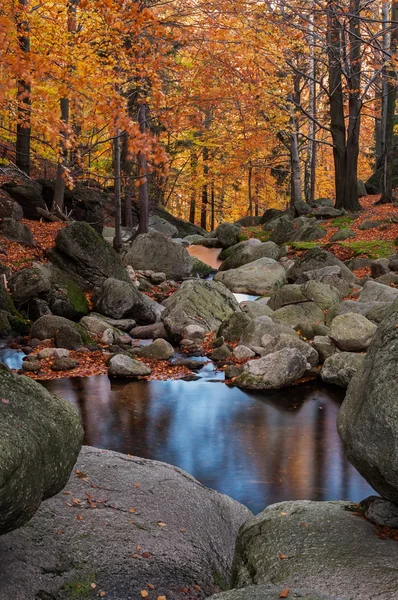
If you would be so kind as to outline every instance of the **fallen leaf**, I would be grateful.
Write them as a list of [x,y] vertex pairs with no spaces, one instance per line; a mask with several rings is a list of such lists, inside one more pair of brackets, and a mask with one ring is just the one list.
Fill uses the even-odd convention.
[[129,508],[129,513],[136,513],[136,508],[131,508],[130,510]]
[[147,587],[152,590],[155,590],[155,586],[153,584],[147,583]]
[[132,557],[133,558],[135,559],[138,558],[139,555],[137,554],[133,554]]
[[201,587],[198,585],[194,585],[195,590],[200,591],[201,591]]
[[148,552],[143,552],[141,556],[144,558],[149,559],[151,556],[152,555]]
[[278,557],[280,560],[287,559],[288,559],[288,556],[285,555],[280,552],[278,552]]
[[141,548],[141,546],[137,545],[136,548],[136,549],[138,552]]
[[288,588],[284,589],[279,595],[279,598],[288,598],[290,592],[290,588]]
[[77,515],[76,519],[80,521],[84,520],[82,519],[84,518],[80,515]]
[[166,600],[166,596],[159,596],[158,595],[157,600]]
[[106,594],[106,592],[104,591],[100,591],[99,594],[100,597],[104,597]]
[[9,401],[7,399],[3,398],[2,397],[2,402],[5,404],[9,404]]
[[287,513],[285,512],[281,512],[281,516],[287,516]]
[[98,584],[92,583],[91,582],[90,586],[92,589],[96,589],[97,585]]
[[163,527],[167,527],[166,523],[162,522],[159,521],[157,524],[158,526]]
[[149,597],[147,596],[149,595],[147,590],[142,590],[140,593],[143,598]]

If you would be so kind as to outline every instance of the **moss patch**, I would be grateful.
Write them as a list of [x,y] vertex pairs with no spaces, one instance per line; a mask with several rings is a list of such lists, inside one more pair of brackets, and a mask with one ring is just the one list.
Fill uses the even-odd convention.
[[349,249],[353,252],[355,257],[360,256],[365,256],[373,260],[379,258],[386,258],[394,254],[396,251],[395,243],[383,240],[374,240],[370,241],[358,240],[359,241],[345,242],[341,242],[341,246]]
[[243,228],[243,231],[239,235],[239,241],[246,241],[251,238],[259,239],[261,242],[268,242],[272,234],[272,231],[267,231],[263,230],[261,226],[255,226]]
[[309,250],[319,246],[319,241],[315,241],[311,242],[293,242],[288,245],[293,249],[299,251],[304,250]]
[[64,597],[70,600],[81,600],[81,599],[94,597],[96,594],[95,589],[91,588],[91,584],[95,582],[96,578],[95,574],[89,574],[86,579],[72,581],[63,585],[60,591],[64,592]]
[[337,227],[340,229],[345,229],[350,228],[350,227],[354,221],[356,220],[349,216],[343,216],[333,219],[332,223],[333,227]]

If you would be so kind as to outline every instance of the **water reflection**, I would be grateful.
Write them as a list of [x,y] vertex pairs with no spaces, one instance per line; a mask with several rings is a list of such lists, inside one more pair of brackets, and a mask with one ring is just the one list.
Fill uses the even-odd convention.
[[283,500],[305,499],[320,500],[346,499],[357,501],[372,493],[371,489],[345,458],[335,425],[337,412],[343,394],[338,390],[332,391],[307,385],[268,395],[249,395],[236,388],[229,388],[222,383],[170,381],[137,382],[111,384],[105,375],[83,379],[78,378],[45,382],[47,388],[72,402],[78,407],[85,425],[85,443],[95,446],[167,462],[177,465],[190,473],[204,484],[232,496],[256,512],[271,503]]

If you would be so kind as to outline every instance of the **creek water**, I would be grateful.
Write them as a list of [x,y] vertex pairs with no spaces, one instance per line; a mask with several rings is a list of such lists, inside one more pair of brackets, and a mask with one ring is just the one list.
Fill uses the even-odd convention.
[[[246,505],[255,513],[274,502],[299,499],[318,500],[347,500],[358,501],[375,492],[347,461],[336,428],[336,417],[345,392],[337,388],[327,388],[319,384],[304,384],[273,393],[249,393],[223,384],[223,376],[210,362],[199,372],[200,380],[191,382],[177,381],[154,381],[110,382],[106,375],[83,378],[68,378],[42,382],[47,389],[73,403],[80,413],[85,429],[85,444],[170,463],[186,470],[205,485],[227,494]],[[15,369],[19,369],[23,354],[7,348],[0,349],[0,360]],[[198,258],[207,262],[217,259],[220,250],[193,247]]]

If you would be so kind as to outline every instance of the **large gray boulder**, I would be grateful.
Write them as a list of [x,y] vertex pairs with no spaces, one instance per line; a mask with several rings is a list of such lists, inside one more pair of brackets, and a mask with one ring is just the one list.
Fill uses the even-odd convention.
[[275,337],[282,333],[286,333],[298,338],[298,334],[292,329],[276,323],[268,316],[261,316],[256,318],[255,318],[247,325],[242,334],[240,340],[240,344],[248,347],[252,349],[262,347],[262,339],[264,335]]
[[[40,385],[29,378],[12,374],[4,365],[0,365],[0,385],[2,398],[0,404],[0,534],[6,533],[23,525],[33,516],[43,500],[57,494],[65,485],[75,462],[81,446],[83,432],[80,420],[72,404],[51,394]],[[0,594],[4,593],[0,587]]]
[[300,284],[309,281],[313,281],[328,284],[338,289],[339,293],[343,295],[343,297],[349,295],[352,288],[349,282],[344,279],[342,275],[341,267],[336,265],[336,266],[325,267],[308,271],[302,271],[296,281],[296,284]]
[[327,233],[326,229],[323,228],[316,225],[310,225],[306,225],[301,227],[290,237],[289,242],[307,242],[319,240],[325,237]]
[[345,264],[332,254],[321,248],[316,247],[309,250],[301,256],[289,272],[289,279],[295,281],[302,277],[303,273],[317,269],[332,266],[339,266],[341,270],[341,274],[343,278],[350,282],[359,282],[355,275]]
[[217,337],[224,337],[224,340],[228,342],[237,341],[241,336],[251,321],[251,317],[243,312],[234,312],[222,323],[217,333]]
[[214,232],[214,236],[217,238],[220,243],[220,246],[224,249],[229,248],[239,243],[239,236],[241,232],[241,228],[234,224],[224,222],[219,225]]
[[249,239],[238,243],[222,251],[219,256],[220,260],[225,260],[233,254],[251,246],[258,246],[262,243],[259,239],[255,238],[249,238]]
[[312,346],[301,339],[299,337],[293,336],[289,333],[282,333],[275,337],[265,333],[261,341],[264,350],[261,351],[261,356],[263,357],[274,352],[288,348],[292,349],[293,348],[299,351],[304,357],[307,363],[312,367],[318,366],[319,360],[319,356],[317,351]]
[[243,525],[238,536],[234,562],[234,587],[243,588],[252,584],[277,583],[281,591],[287,588],[309,590],[314,598],[320,598],[324,595],[335,600],[370,600],[376,598],[396,600],[396,565],[398,558],[398,545],[391,539],[382,539],[375,534],[375,526],[354,514],[358,510],[357,505],[345,502],[323,502],[295,501],[276,504],[268,507],[261,513]]
[[3,184],[2,188],[6,190],[13,200],[15,200],[22,208],[24,217],[28,219],[36,219],[40,218],[36,210],[38,208],[44,210],[48,209],[42,195],[42,186],[38,183],[28,179],[21,182],[12,181]]
[[300,303],[310,301],[314,302],[322,310],[330,308],[341,301],[343,296],[337,288],[328,284],[311,280],[306,283],[300,285],[296,284],[285,285],[274,293],[271,297],[268,304],[274,311],[287,305]]
[[57,332],[61,330],[67,331],[66,330],[78,332],[86,341],[88,337],[87,330],[81,325],[75,323],[63,317],[52,315],[44,315],[34,322],[30,330],[30,337],[42,340],[54,338]]
[[235,541],[240,526],[252,515],[248,509],[230,498],[205,487],[186,473],[173,466],[158,462],[86,447],[81,452],[73,475],[66,488],[68,495],[60,494],[42,505],[38,513],[27,526],[1,539],[0,558],[2,566],[1,598],[12,600],[95,598],[104,590],[106,600],[129,600],[140,597],[141,590],[148,590],[148,599],[166,595],[167,600],[180,600],[185,597],[184,588],[188,588],[192,596],[202,598],[220,591],[220,586],[229,586]]
[[344,300],[331,307],[327,313],[326,318],[326,324],[330,325],[336,316],[348,313],[354,313],[361,314],[369,320],[377,324],[379,324],[386,317],[392,303],[379,302],[377,301],[366,302],[351,300]]
[[108,369],[108,373],[109,377],[120,378],[134,378],[151,375],[151,368],[145,364],[126,355],[122,354],[117,354],[109,360]]
[[351,382],[338,417],[338,430],[349,460],[367,480],[377,492],[389,500],[398,504],[398,392],[398,380],[396,374],[398,355],[398,303],[396,301],[390,315],[380,326],[369,348],[362,367],[357,373]]
[[238,387],[254,390],[276,390],[281,389],[293,383],[301,378],[306,370],[307,366],[307,361],[301,352],[294,348],[286,348],[270,354],[262,358],[250,361],[245,364],[243,369],[243,373],[239,375],[235,382]]
[[[230,269],[234,269],[264,257],[278,260],[280,256],[280,248],[273,242],[266,242],[262,243],[246,245],[236,249],[231,255],[224,260],[220,267],[219,271],[226,271]],[[245,241],[244,244],[248,244]]]
[[284,217],[279,218],[274,230],[270,238],[271,241],[278,245],[284,244],[290,241],[294,235],[296,231],[295,227],[292,221]]
[[118,280],[129,282],[129,276],[119,256],[100,234],[85,222],[74,222],[59,231],[56,238],[56,249],[49,253],[51,260],[64,271],[73,276],[84,289],[91,290],[96,286],[101,285],[106,279],[111,277]]
[[370,344],[377,330],[377,326],[360,314],[352,313],[346,313],[336,317],[332,322],[329,337],[333,340],[340,350],[350,352],[359,352],[366,351]]
[[11,197],[3,188],[0,193],[0,219],[9,218],[14,219],[18,221],[23,218],[23,211],[21,206],[11,198]]
[[302,324],[308,324],[312,325],[324,323],[324,311],[314,302],[307,301],[300,303],[287,305],[280,308],[275,311],[273,317],[274,321],[279,324],[296,328]]
[[365,284],[360,294],[359,299],[360,302],[387,302],[392,303],[398,296],[398,289],[379,283],[375,281],[369,280]]
[[151,270],[165,273],[168,278],[172,279],[179,280],[189,277],[192,271],[192,260],[186,248],[181,244],[175,242],[165,235],[159,232],[154,231],[146,234],[139,235],[135,238],[130,247],[123,257],[123,261],[125,265],[130,265],[136,269],[141,270]]
[[364,360],[364,356],[362,354],[350,352],[342,352],[340,353],[335,353],[326,359],[320,374],[321,378],[325,383],[347,388],[352,378],[360,368]]
[[159,338],[150,344],[138,348],[131,351],[134,356],[156,360],[167,360],[171,359],[174,355],[174,348],[170,343],[163,339]]
[[282,596],[279,594],[285,594],[284,598],[288,597],[291,600],[337,600],[329,596],[321,595],[317,593],[313,593],[309,590],[300,589],[302,590],[287,588],[281,585],[265,584],[253,585],[238,589],[229,590],[213,596],[208,600],[279,600]]
[[286,281],[286,272],[282,265],[270,258],[260,258],[241,267],[222,272],[217,273],[214,280],[221,282],[233,292],[261,295],[269,295],[284,284]]
[[163,307],[147,296],[139,291],[137,287],[130,282],[121,281],[113,278],[109,278],[102,283],[102,285],[95,289],[93,300],[94,311],[114,319],[126,319],[131,318],[140,324],[151,324],[159,321],[163,310]]
[[26,246],[35,246],[35,242],[32,234],[29,228],[24,224],[12,218],[4,218],[0,220],[0,236],[12,241],[18,242],[20,244]]
[[166,329],[174,341],[180,341],[182,333],[187,326],[192,324],[201,326],[207,332],[214,331],[218,329],[223,321],[236,312],[241,312],[239,305],[232,293],[221,283],[214,281],[193,280],[184,282],[178,291],[164,301],[165,310],[161,316]]

